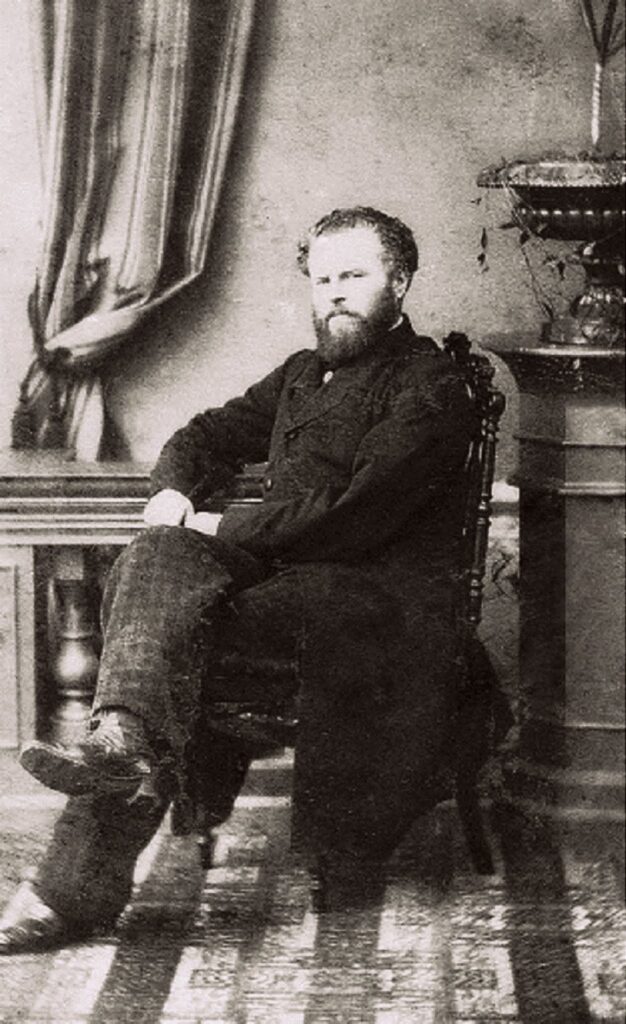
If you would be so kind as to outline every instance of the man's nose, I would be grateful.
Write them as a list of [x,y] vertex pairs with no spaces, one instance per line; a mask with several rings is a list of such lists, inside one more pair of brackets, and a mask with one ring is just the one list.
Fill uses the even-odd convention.
[[330,281],[330,301],[335,305],[344,302],[346,297],[346,289],[343,281],[338,278]]

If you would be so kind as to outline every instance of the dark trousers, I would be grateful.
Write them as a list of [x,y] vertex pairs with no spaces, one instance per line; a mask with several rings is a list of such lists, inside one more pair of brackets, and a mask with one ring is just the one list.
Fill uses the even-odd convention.
[[[109,923],[120,912],[130,896],[135,859],[154,834],[192,756],[202,764],[202,800],[216,823],[227,817],[250,760],[235,742],[202,729],[202,710],[212,700],[262,699],[258,679],[242,674],[227,685],[218,669],[225,655],[238,654],[253,660],[282,659],[295,663],[302,618],[296,602],[280,602],[281,573],[272,572],[252,556],[222,540],[180,527],[157,527],[144,531],[119,557],[110,574],[103,599],[102,614],[104,642],[93,712],[112,707],[126,708],[142,718],[161,765],[156,778],[162,802],[151,810],[139,812],[123,799],[87,796],[70,799],[57,822],[35,885],[42,899],[64,917],[87,924]],[[274,681],[271,699],[289,696],[297,686],[296,674]]]

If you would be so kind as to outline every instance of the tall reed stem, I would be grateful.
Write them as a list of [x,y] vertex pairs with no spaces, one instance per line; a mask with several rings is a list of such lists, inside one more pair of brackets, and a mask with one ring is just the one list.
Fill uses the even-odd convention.
[[594,75],[592,91],[591,114],[591,140],[593,149],[597,148],[600,139],[601,119],[601,106],[602,90],[604,71],[604,66],[600,61],[596,61],[594,68]]
[[[600,140],[602,95],[605,65],[624,45],[624,15],[618,21],[618,0],[606,0],[601,24],[597,18],[594,9],[594,0],[580,0],[583,18],[590,35],[596,54],[592,94],[591,113],[591,139],[593,148],[597,149]],[[603,5],[598,4],[599,13]]]

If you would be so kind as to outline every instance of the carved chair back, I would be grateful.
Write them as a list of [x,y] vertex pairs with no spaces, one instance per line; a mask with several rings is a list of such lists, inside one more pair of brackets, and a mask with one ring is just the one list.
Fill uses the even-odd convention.
[[468,628],[475,629],[480,622],[489,533],[498,426],[505,407],[505,395],[493,385],[495,368],[487,357],[472,352],[470,340],[463,333],[452,332],[444,339],[443,348],[462,372],[478,413],[479,427],[469,452],[466,464],[467,483],[462,550],[462,618]]

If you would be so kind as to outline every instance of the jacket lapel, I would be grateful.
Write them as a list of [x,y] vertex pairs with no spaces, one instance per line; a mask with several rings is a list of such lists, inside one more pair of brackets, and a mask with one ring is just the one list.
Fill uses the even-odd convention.
[[388,334],[356,363],[338,367],[329,383],[323,384],[324,367],[316,352],[311,351],[311,357],[289,386],[287,413],[285,421],[285,432],[291,432],[326,415],[329,410],[340,404],[349,396],[368,386],[366,381],[371,381],[372,367],[410,352],[432,352],[438,350],[432,339],[416,335],[405,315],[400,325]]
[[296,429],[325,415],[329,410],[342,402],[349,388],[334,377],[327,384],[323,383],[323,365],[313,352],[313,357],[304,368],[302,372],[289,386],[288,405],[285,430],[290,431]]

